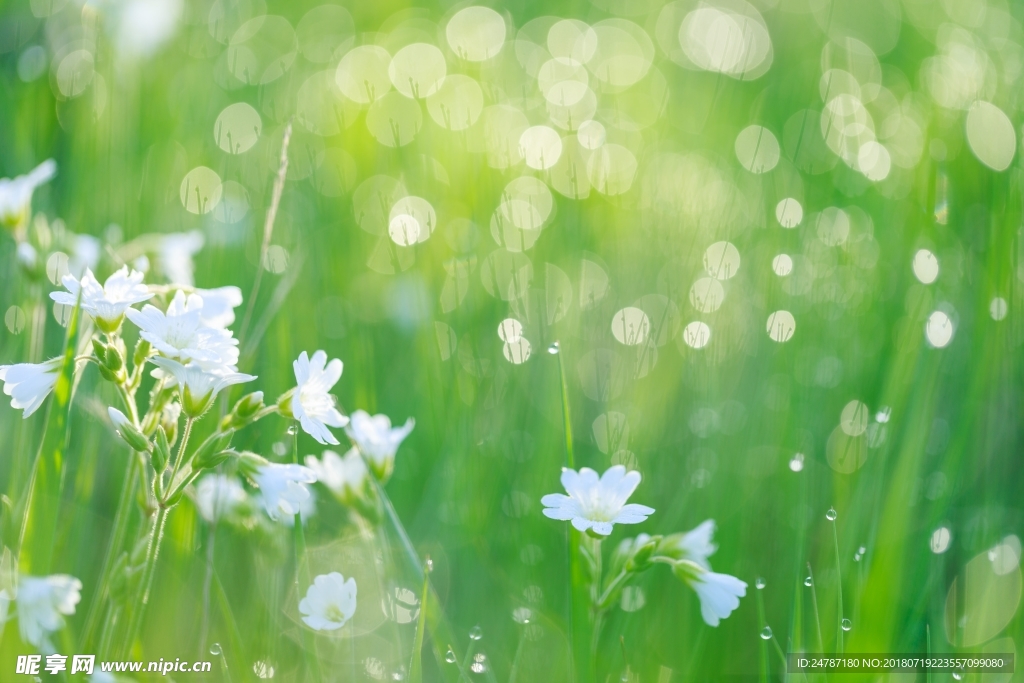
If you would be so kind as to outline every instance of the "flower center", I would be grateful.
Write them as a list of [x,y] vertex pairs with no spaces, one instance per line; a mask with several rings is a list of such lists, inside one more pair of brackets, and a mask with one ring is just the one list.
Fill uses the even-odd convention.
[[332,622],[344,622],[345,618],[340,608],[335,604],[329,604],[325,610],[325,618]]

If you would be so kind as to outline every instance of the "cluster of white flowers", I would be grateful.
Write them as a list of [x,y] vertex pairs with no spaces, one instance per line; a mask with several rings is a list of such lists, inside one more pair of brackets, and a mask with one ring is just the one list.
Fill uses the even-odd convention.
[[[671,566],[675,574],[695,591],[700,601],[702,617],[709,626],[716,626],[739,606],[739,598],[745,596],[747,584],[733,576],[713,572],[707,558],[718,548],[713,544],[714,520],[707,520],[689,532],[660,537],[641,534],[635,538],[623,540],[616,552],[614,565],[625,580],[656,563],[663,563]],[[615,465],[600,476],[591,468],[583,468],[578,472],[568,468],[563,470],[561,481],[568,495],[556,493],[546,495],[540,500],[544,506],[543,514],[552,519],[569,521],[574,528],[597,539],[609,536],[615,524],[634,524],[643,522],[656,511],[650,507],[626,502],[641,482],[640,472],[626,470],[622,465]],[[608,587],[621,589],[623,584],[612,581]]]

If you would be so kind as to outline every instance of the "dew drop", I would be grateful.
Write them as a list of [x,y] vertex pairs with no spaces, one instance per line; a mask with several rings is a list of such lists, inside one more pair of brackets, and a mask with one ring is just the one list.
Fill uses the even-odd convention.
[[294,425],[292,425],[287,428],[287,434],[290,436],[295,436],[298,432],[298,428]]
[[858,549],[858,554],[862,555],[862,556],[866,554],[866,547],[861,545]]
[[760,637],[764,640],[768,640],[772,638],[773,633],[771,627],[766,625],[760,633]]
[[813,583],[812,578],[811,576],[807,576],[804,580],[804,585],[807,587],[811,587]]
[[219,643],[215,642],[210,647],[209,653],[216,656],[222,654],[222,648]]
[[849,632],[852,628],[852,623],[850,619],[844,618],[841,622],[841,626],[843,630]]
[[756,588],[760,590],[765,588],[766,582],[763,577],[757,577],[755,584]]
[[826,514],[826,518],[830,521],[835,521],[837,517],[837,513],[835,509],[830,507]]
[[853,558],[855,562],[860,562],[862,556],[860,553],[856,553]]
[[445,658],[446,662],[453,664],[456,662],[456,657],[454,653],[450,647],[446,653]]
[[425,571],[428,573],[432,573],[434,566],[432,559],[429,557],[427,557],[424,564]]
[[483,636],[482,628],[478,624],[470,630],[469,635],[470,639],[477,641],[481,640]]
[[952,672],[952,677],[956,680],[961,680],[963,675],[958,672]]
[[560,352],[560,347],[559,342],[556,341],[548,347],[547,352],[552,355],[556,355]]

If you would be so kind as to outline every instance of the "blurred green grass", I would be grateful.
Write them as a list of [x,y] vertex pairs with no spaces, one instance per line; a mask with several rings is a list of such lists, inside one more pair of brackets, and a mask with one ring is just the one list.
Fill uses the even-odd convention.
[[[272,397],[292,386],[291,361],[301,351],[323,348],[346,363],[337,394],[343,407],[417,418],[417,427],[401,451],[388,492],[421,555],[430,553],[445,614],[463,638],[478,623],[498,681],[506,678],[518,651],[518,681],[564,680],[568,602],[564,528],[540,515],[539,497],[557,489],[564,453],[557,361],[543,350],[558,339],[568,372],[577,464],[602,470],[613,462],[592,425],[609,410],[628,418],[628,447],[645,479],[633,498],[658,510],[639,530],[666,534],[714,517],[719,527],[714,566],[752,584],[739,610],[714,631],[703,624],[695,596],[666,572],[653,571],[639,582],[645,605],[636,611],[614,610],[608,623],[601,661],[608,673],[624,669],[619,638],[640,681],[718,680],[758,675],[761,653],[753,579],[764,576],[765,617],[784,650],[816,649],[805,564],[813,566],[826,651],[837,639],[837,570],[827,508],[835,507],[849,651],[947,650],[946,593],[968,562],[1022,529],[1020,260],[1021,174],[1017,165],[999,174],[979,163],[966,144],[961,113],[926,105],[926,139],[943,141],[950,154],[940,162],[929,155],[876,188],[841,162],[825,174],[798,171],[786,142],[778,170],[758,177],[737,166],[733,148],[736,132],[754,122],[782,135],[795,111],[821,106],[818,88],[823,33],[813,15],[759,4],[772,34],[775,62],[767,75],[748,83],[679,68],[659,53],[655,63],[669,90],[662,116],[634,136],[640,169],[629,194],[573,201],[556,193],[555,217],[530,251],[534,281],[524,303],[504,303],[481,284],[481,263],[495,247],[487,226],[504,186],[519,173],[496,169],[428,119],[413,144],[395,150],[376,143],[360,120],[326,142],[349,153],[356,169],[338,197],[317,192],[316,178],[288,181],[272,240],[290,260],[283,274],[267,273],[254,319],[266,318],[265,335],[242,361]],[[58,98],[49,74],[27,83],[17,77],[17,58],[29,44],[46,44],[45,28],[19,3],[8,2],[0,13],[33,29],[0,57],[0,174],[13,177],[52,155],[60,175],[37,193],[36,208],[75,232],[128,241],[142,234],[201,231],[207,244],[195,259],[198,286],[253,285],[276,152],[299,85],[319,67],[301,61],[273,84],[223,89],[212,78],[223,47],[211,44],[199,2],[172,42],[148,61],[127,62],[104,39],[95,44],[96,72],[105,78],[106,94]],[[249,680],[254,661],[273,660],[281,680],[294,675],[295,625],[282,629],[280,611],[290,598],[288,551],[272,538],[219,527],[211,535],[186,504],[173,519],[146,628],[147,658],[190,656],[199,645],[206,549],[215,535],[215,587],[209,641],[221,643],[232,680]],[[62,569],[94,585],[126,458],[90,400],[75,407],[58,555]],[[366,177],[390,174],[436,207],[440,228],[407,262],[372,259],[386,239],[359,229],[351,193]],[[713,342],[700,352],[674,338],[641,360],[609,334],[614,313],[653,293],[669,297],[686,321],[710,320]],[[810,221],[789,232],[775,223],[775,203],[799,195],[808,215],[829,206],[858,207],[870,217],[878,262],[859,269],[851,252],[822,257]],[[200,164],[245,187],[250,208],[242,221],[226,223],[184,211],[178,195],[181,177]],[[892,414],[880,447],[857,443],[867,462],[845,475],[829,465],[828,445],[844,406],[853,399]],[[686,295],[709,243],[728,239],[744,258],[718,313],[696,314]],[[263,135],[250,153],[228,156],[217,148],[212,124],[225,106],[243,100],[263,115]],[[928,28],[911,24],[908,10],[896,49],[880,58],[917,91],[922,61],[937,51]],[[376,3],[349,6],[360,32],[423,17],[437,21],[449,7]],[[310,548],[360,548],[343,512],[320,492],[320,510],[307,531]],[[798,296],[787,291],[768,265],[778,252],[801,254],[829,273]],[[388,674],[407,662],[413,627],[388,624],[365,638]],[[13,242],[0,239],[0,310],[29,305],[31,288],[15,265]],[[504,4],[518,27],[544,13],[596,21],[608,15],[584,3]],[[495,329],[510,314],[525,322],[533,356],[520,366],[507,362]],[[566,318],[549,325],[543,303],[552,290],[545,263],[568,273],[575,302]],[[944,301],[956,311],[956,336],[946,349],[929,348],[922,330],[929,313]],[[580,307],[581,260],[602,263],[611,284],[608,295],[586,311]],[[0,428],[16,448],[36,448],[43,418],[25,421],[4,405]],[[478,259],[462,301],[443,311],[442,294],[455,258]],[[1004,621],[984,600],[970,618],[1018,642],[1023,634],[1019,609]],[[707,170],[661,176],[652,162],[661,153],[703,154]],[[916,249],[926,246],[940,256],[941,279],[929,288],[916,281],[909,265]],[[768,339],[762,321],[779,308],[796,315],[796,335],[784,345]],[[273,458],[284,424],[257,424],[243,445]],[[535,610],[547,628],[543,642],[528,641],[510,615],[521,605]],[[28,334],[0,329],[0,362],[27,358]],[[694,209],[715,188],[701,181],[714,174],[747,200]],[[1019,129],[1016,78],[1005,77],[995,97]],[[314,2],[267,3],[294,26]],[[298,127],[291,163],[297,169],[317,136]],[[953,531],[948,551],[934,554],[928,541],[939,526]],[[948,179],[948,223],[935,218],[941,176]],[[474,221],[475,238],[461,241],[450,224],[458,217]],[[48,314],[46,356],[58,352],[61,331]],[[994,295],[1009,301],[1008,318],[996,323],[988,312]],[[7,628],[0,666],[12,671],[14,630]],[[594,349],[608,349],[616,369],[590,365]],[[458,335],[455,352],[440,344],[439,321]],[[1020,6],[1004,5],[1014,20],[1009,40],[1020,40]],[[13,457],[0,458],[0,488],[11,482]],[[1004,603],[1013,593],[995,582],[985,600]],[[418,593],[412,566],[395,584]],[[658,12],[634,19],[654,36]],[[681,208],[669,212],[654,200],[676,195]],[[88,396],[99,380],[88,374],[77,391]],[[316,443],[302,435],[300,453],[320,453]],[[73,5],[44,23],[84,11]],[[796,453],[804,454],[799,473],[789,467]]]

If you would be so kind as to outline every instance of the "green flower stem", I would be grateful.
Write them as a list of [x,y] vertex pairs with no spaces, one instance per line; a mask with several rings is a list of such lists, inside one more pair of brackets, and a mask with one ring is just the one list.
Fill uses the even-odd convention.
[[147,551],[140,582],[141,590],[141,596],[131,610],[127,629],[121,645],[121,655],[122,659],[131,648],[138,634],[150,595],[156,564],[163,538],[167,518],[170,508],[160,506],[157,511],[150,535]]
[[610,600],[615,593],[622,585],[628,581],[631,573],[623,569],[609,583],[600,597],[597,602],[598,608],[602,610],[606,610],[611,607]]
[[843,623],[844,619],[843,606],[842,585],[841,566],[838,539],[838,534],[835,520],[831,520],[834,538],[834,543],[837,568],[838,609],[837,653],[841,655],[844,651]]
[[583,542],[587,545],[590,558],[591,580],[590,589],[592,628],[590,639],[590,658],[592,675],[595,683],[599,680],[598,671],[598,654],[600,638],[604,620],[605,610],[600,605],[601,591],[603,574],[602,561],[602,540],[588,536],[584,536]]
[[[174,491],[176,479],[185,458],[186,446],[190,438],[193,426],[196,418],[186,418],[184,429],[177,454],[174,462],[171,476],[169,480],[169,488]],[[160,476],[159,472],[154,476]]]
[[[138,633],[149,599],[157,561],[164,534],[165,527],[170,508],[165,505],[164,501],[160,501],[150,536],[140,584],[141,588],[141,596],[136,605],[132,606],[127,629],[122,645],[122,652],[126,652],[132,645]],[[191,432],[194,418],[187,418],[175,460],[174,475],[184,458]],[[174,478],[173,474],[171,480],[173,486]]]

